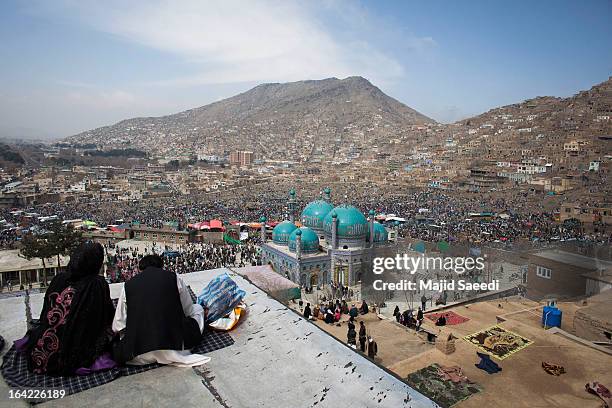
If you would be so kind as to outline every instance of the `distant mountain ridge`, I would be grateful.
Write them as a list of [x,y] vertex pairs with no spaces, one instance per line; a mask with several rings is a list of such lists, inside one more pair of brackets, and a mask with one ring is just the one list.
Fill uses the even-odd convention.
[[369,132],[374,139],[390,137],[392,132],[409,126],[436,122],[430,118],[388,96],[363,77],[350,77],[345,79],[332,78],[285,83],[271,83],[259,85],[241,94],[204,106],[167,116],[123,120],[116,124],[84,132],[67,138],[66,141],[76,143],[93,143],[107,147],[123,147],[128,146],[149,151],[156,151],[182,147],[190,149],[206,146],[212,151],[231,150],[235,145],[261,151],[267,150],[261,144],[284,146],[286,138],[299,145],[303,138],[314,138],[316,142],[324,143],[326,137],[333,138],[338,134],[347,133],[346,126],[352,129],[349,133]]
[[494,108],[479,115],[455,122],[465,124],[469,122],[474,123],[478,123],[485,122],[495,115],[506,115],[513,111],[519,111],[523,109],[528,109],[541,120],[552,122],[556,121],[566,123],[571,120],[583,123],[595,120],[599,117],[609,116],[612,115],[612,76],[609,79],[593,86],[588,90],[581,91],[572,96],[565,98],[550,96],[540,96],[528,99],[522,102]]
[[[519,103],[495,108],[484,113],[455,123],[449,126],[461,145],[468,148],[465,153],[472,158],[507,161],[533,160],[539,158],[555,165],[556,170],[570,171],[582,169],[589,166],[589,160],[600,160],[610,153],[609,139],[612,135],[612,77],[607,80],[567,98],[544,96],[529,99]],[[571,151],[571,143],[580,146]]]
[[[612,78],[568,98],[546,96],[492,109],[482,114],[447,125],[442,125],[385,94],[363,77],[349,77],[344,79],[333,78],[285,83],[262,84],[235,96],[200,107],[167,116],[129,119],[116,124],[84,132],[65,139],[73,143],[92,143],[105,148],[132,148],[166,156],[192,156],[197,153],[223,155],[235,150],[253,150],[259,158],[305,161],[331,161],[361,158],[370,160],[386,156],[398,160],[405,160],[415,146],[437,146],[453,135],[460,140],[459,145],[478,143],[481,147],[466,152],[468,158],[505,157],[509,160],[521,160],[521,153],[540,152],[550,156],[563,155],[563,144],[571,139],[582,138],[594,141],[597,153],[605,150],[598,137],[612,134]],[[436,128],[424,129],[422,125],[432,125]]]

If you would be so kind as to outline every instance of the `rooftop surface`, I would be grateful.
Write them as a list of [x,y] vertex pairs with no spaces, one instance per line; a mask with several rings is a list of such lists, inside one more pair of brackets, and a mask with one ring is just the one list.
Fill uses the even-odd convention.
[[[388,368],[402,377],[433,363],[460,366],[469,379],[483,386],[483,391],[457,404],[460,408],[489,406],[504,407],[601,407],[601,401],[585,392],[584,385],[589,381],[599,381],[609,385],[612,381],[609,368],[612,364],[612,356],[559,335],[550,333],[541,327],[542,305],[525,299],[516,298],[508,301],[494,300],[453,307],[444,311],[451,310],[471,320],[458,325],[438,327],[429,319],[425,319],[424,327],[444,338],[452,333],[455,337],[456,352],[447,355],[434,348],[423,353],[412,355]],[[490,375],[474,366],[479,360],[476,355],[477,348],[461,338],[497,324],[497,316],[502,317],[501,327],[532,340],[532,344],[501,361],[492,359],[504,369],[499,373]],[[541,367],[542,361],[562,365],[567,372],[559,376],[548,375]],[[565,328],[570,328],[572,324],[569,317],[564,314]]]
[[[296,253],[290,251],[287,245],[279,245],[270,241],[266,241],[265,245],[269,246],[271,248],[290,256],[294,258],[296,257]],[[313,259],[317,258],[326,257],[328,252],[321,250],[315,253],[302,253],[302,259]]]
[[[219,269],[181,275],[197,294],[212,278],[226,271],[247,294],[245,301],[250,307],[246,318],[231,334],[235,342],[232,346],[210,353],[211,361],[199,369],[166,367],[127,377],[120,378],[110,383],[42,405],[52,407],[176,406],[244,407],[436,407],[437,405],[414,390],[395,376],[349,348],[278,302],[242,277],[227,269]],[[23,297],[0,299],[0,333],[9,343],[23,336],[26,329]],[[31,296],[32,312],[36,317],[42,308],[43,294],[36,294]],[[0,407],[16,405],[3,397],[7,394],[7,385],[0,380]],[[118,297],[123,284],[112,284],[111,297]]]
[[586,306],[579,309],[579,314],[586,317],[607,323],[608,327],[612,326],[612,290],[608,290],[589,298]]

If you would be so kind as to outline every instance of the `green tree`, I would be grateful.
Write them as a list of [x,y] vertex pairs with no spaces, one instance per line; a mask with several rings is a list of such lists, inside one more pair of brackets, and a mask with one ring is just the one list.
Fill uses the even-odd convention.
[[73,250],[77,248],[81,241],[82,235],[80,231],[74,229],[72,225],[64,224],[59,220],[53,220],[45,225],[46,230],[47,242],[49,243],[52,254],[57,257],[57,265],[58,271],[61,266],[60,257],[69,255]]
[[22,246],[20,250],[20,255],[29,260],[36,258],[41,259],[43,266],[43,285],[46,286],[47,282],[46,259],[47,259],[53,256],[53,251],[45,236],[30,232],[24,236],[22,240]]
[[61,269],[61,256],[69,255],[81,242],[81,232],[76,230],[70,225],[65,225],[59,220],[53,220],[44,225],[44,230],[37,233],[29,233],[25,235],[22,241],[22,246],[20,254],[27,259],[38,258],[42,260],[43,266],[43,284],[47,286],[47,281],[46,260],[53,257],[57,257],[57,269]]

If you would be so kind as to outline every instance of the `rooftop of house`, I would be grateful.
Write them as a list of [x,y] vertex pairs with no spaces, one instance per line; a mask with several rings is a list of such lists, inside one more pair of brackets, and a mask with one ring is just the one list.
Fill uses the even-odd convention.
[[[326,407],[349,406],[438,407],[435,403],[417,392],[393,374],[364,357],[271,297],[247,280],[227,268],[180,275],[198,293],[212,279],[222,273],[228,273],[247,294],[245,300],[249,308],[246,317],[231,334],[235,342],[232,346],[209,353],[211,361],[199,369],[164,367],[127,377],[122,377],[110,383],[58,400],[45,403],[44,406],[78,407],[125,406],[127,402],[134,406],[158,406],[265,407]],[[26,331],[24,297],[0,298],[0,333],[9,343],[23,336]],[[42,307],[43,295],[34,293],[31,297],[32,312],[35,317]],[[118,297],[123,284],[111,284],[111,297]],[[0,380],[0,395],[6,395],[7,384]]]
[[588,279],[599,281],[605,283],[612,284],[612,266],[598,271],[583,274],[582,277],[583,276]]
[[[38,258],[33,258],[29,260],[21,256],[19,250],[2,250],[0,253],[0,273],[5,272],[25,270],[31,270],[42,269],[43,265],[41,260]],[[46,265],[48,268],[57,266],[57,257],[48,258]],[[68,261],[68,257],[60,256],[60,265],[63,267],[67,265]]]
[[534,256],[556,262],[570,265],[589,270],[597,270],[612,267],[612,262],[568,252],[557,250],[546,250],[531,254]]

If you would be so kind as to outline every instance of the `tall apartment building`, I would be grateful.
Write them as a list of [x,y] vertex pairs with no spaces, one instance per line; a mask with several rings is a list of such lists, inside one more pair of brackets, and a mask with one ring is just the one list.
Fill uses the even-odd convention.
[[254,153],[251,151],[234,151],[230,153],[230,165],[235,165],[246,166],[252,164],[254,159]]

